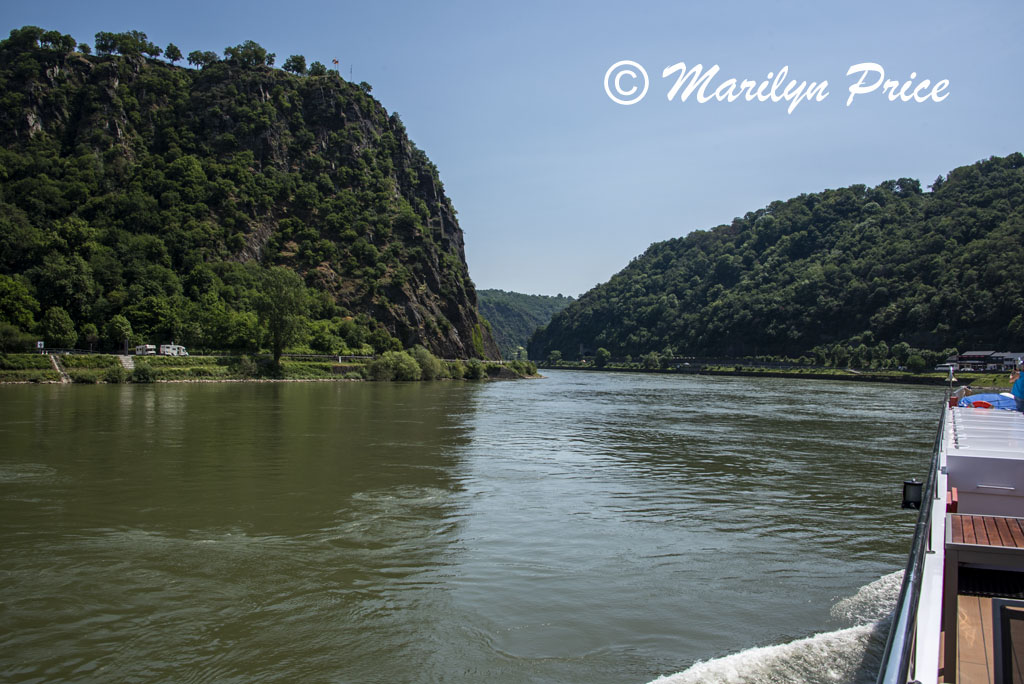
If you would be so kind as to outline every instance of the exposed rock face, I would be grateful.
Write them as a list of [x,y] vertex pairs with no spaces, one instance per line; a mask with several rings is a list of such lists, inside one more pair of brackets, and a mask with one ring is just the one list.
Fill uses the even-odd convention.
[[[9,42],[0,51],[0,66],[6,67],[6,100],[0,112],[0,144],[23,154],[37,146],[64,161],[62,168],[47,169],[51,178],[77,165],[100,177],[49,221],[72,216],[91,222],[111,205],[125,204],[124,215],[104,218],[127,233],[156,235],[168,245],[168,266],[183,279],[198,262],[257,262],[262,266],[285,265],[299,272],[309,286],[324,291],[347,315],[369,315],[406,346],[420,343],[442,358],[499,357],[497,346],[477,310],[477,295],[466,265],[463,234],[434,165],[409,139],[398,114],[390,114],[364,88],[345,81],[334,71],[322,76],[297,76],[275,69],[221,60],[196,71],[136,55],[95,57]],[[164,178],[178,182],[173,193],[162,190]]]

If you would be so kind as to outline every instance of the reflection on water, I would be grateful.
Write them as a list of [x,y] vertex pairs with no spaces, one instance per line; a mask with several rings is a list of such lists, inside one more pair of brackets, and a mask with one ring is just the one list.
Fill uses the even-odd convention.
[[895,598],[913,519],[898,509],[899,482],[923,469],[941,396],[933,389],[868,387],[838,383],[553,372],[547,380],[503,383],[354,383],[0,387],[0,574],[0,679],[7,681],[256,681],[645,682],[666,674],[669,682],[862,681],[871,670],[890,604]]

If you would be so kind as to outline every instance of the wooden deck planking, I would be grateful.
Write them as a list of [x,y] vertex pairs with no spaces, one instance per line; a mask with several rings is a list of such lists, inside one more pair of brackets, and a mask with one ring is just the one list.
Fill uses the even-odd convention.
[[1020,519],[1008,519],[1011,534],[1013,538],[1015,547],[1024,548],[1024,528],[1022,528]]
[[1024,520],[999,516],[956,514],[952,514],[952,530],[951,541],[957,544],[980,546],[991,546],[1024,549]]
[[967,516],[955,515],[954,518],[960,518],[963,524],[963,537],[960,541],[963,543],[972,544],[976,544],[978,543],[976,538],[974,525],[971,516]]
[[995,518],[995,524],[999,534],[999,537],[1003,546],[1012,547],[1016,546],[1008,524],[1009,521],[1004,517]]
[[989,546],[993,545],[992,541],[989,536],[983,517],[979,516],[972,516],[971,521],[974,528],[977,541],[979,545]]
[[987,516],[983,516],[982,520],[985,527],[989,542],[989,545],[996,546],[1005,546],[1001,538],[995,517]]

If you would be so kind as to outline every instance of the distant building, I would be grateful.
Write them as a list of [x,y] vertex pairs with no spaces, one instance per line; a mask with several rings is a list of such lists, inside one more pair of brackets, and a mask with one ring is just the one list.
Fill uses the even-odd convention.
[[995,353],[994,351],[968,351],[958,355],[957,362],[961,369],[972,370],[987,370],[989,365],[992,363],[992,358]]
[[996,352],[994,356],[998,359],[1001,364],[1001,368],[998,370],[1011,370],[1021,363],[1022,359],[1024,359],[1024,352]]
[[950,357],[950,361],[955,361],[961,369],[978,371],[985,370],[995,371],[1011,369],[1015,367],[1019,359],[1024,358],[1024,352],[967,351],[955,357]]

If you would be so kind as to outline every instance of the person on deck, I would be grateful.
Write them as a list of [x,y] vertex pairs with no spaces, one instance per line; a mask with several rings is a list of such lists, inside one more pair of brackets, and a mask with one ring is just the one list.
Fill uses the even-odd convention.
[[1016,404],[1016,410],[1020,412],[1024,412],[1024,376],[1020,371],[1020,365],[1018,368],[1011,372],[1010,377],[1012,383],[1011,393],[1013,394]]

